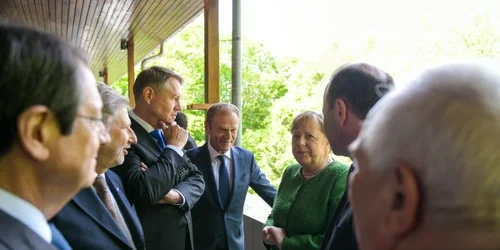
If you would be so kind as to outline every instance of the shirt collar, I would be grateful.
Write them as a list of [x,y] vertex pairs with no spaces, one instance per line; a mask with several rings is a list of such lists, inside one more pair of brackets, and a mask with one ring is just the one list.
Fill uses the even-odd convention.
[[223,155],[231,159],[231,152],[230,150],[225,152],[222,154],[219,153],[211,146],[210,141],[209,139],[207,143],[210,156],[211,160],[215,159],[217,156],[222,155]]
[[137,122],[142,127],[149,133],[155,130],[151,125],[135,114],[133,110],[132,109],[129,113],[129,116]]
[[49,243],[51,243],[52,239],[52,234],[50,228],[44,215],[41,211],[32,204],[9,192],[1,188],[0,189],[0,209],[14,218],[20,221],[41,237],[43,239]]

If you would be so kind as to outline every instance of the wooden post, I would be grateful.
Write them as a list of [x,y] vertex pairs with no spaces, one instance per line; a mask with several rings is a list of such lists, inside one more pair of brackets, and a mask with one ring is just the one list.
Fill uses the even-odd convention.
[[135,80],[134,63],[134,47],[133,34],[131,34],[127,42],[127,47],[128,77],[128,89],[129,103],[131,108],[135,107],[135,101],[133,91],[133,85]]
[[220,80],[219,63],[219,0],[204,0],[205,38],[204,47],[205,45],[205,102],[210,104],[219,102],[219,82]]
[[103,79],[104,83],[107,85],[109,85],[108,76],[108,74],[107,67],[104,67],[103,74],[104,72]]

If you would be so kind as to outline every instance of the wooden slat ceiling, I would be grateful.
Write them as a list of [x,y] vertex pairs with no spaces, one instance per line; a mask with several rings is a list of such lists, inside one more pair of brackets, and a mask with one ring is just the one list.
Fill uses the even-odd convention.
[[127,52],[120,50],[120,40],[128,38],[131,33],[134,37],[135,51],[135,61],[138,62],[154,49],[163,41],[187,24],[203,10],[204,0],[199,0],[0,0],[0,20],[12,22],[18,22],[43,29],[65,38],[76,44],[87,53],[92,70],[97,77],[99,71],[107,67],[109,83],[116,81],[127,72]]

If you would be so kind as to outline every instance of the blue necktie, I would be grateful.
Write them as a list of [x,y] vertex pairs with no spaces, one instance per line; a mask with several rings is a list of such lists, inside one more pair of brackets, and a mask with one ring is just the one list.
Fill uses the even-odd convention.
[[164,150],[166,148],[166,144],[162,133],[160,130],[154,130],[150,132],[150,134],[157,142],[161,150]]
[[229,198],[230,189],[229,180],[229,176],[228,171],[225,160],[223,155],[220,155],[216,157],[219,159],[221,163],[219,167],[219,194],[223,207],[226,209]]
[[52,240],[51,244],[55,246],[57,248],[61,250],[72,250],[72,248],[71,247],[62,234],[55,226],[53,223],[49,223],[49,226],[52,233]]

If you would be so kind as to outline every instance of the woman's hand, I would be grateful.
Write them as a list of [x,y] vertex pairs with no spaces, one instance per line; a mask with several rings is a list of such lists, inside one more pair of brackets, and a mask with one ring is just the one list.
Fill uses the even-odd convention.
[[265,244],[270,245],[276,245],[274,241],[274,237],[272,235],[270,230],[271,226],[267,226],[263,228],[262,233],[262,238]]
[[[262,229],[262,237],[265,243],[269,245],[274,245],[279,249],[281,249],[281,244],[286,236],[286,233],[284,229],[279,227],[269,226],[268,227],[264,227],[264,229]],[[264,238],[264,235],[269,235],[270,237],[268,239],[270,243],[266,242],[266,238]]]

